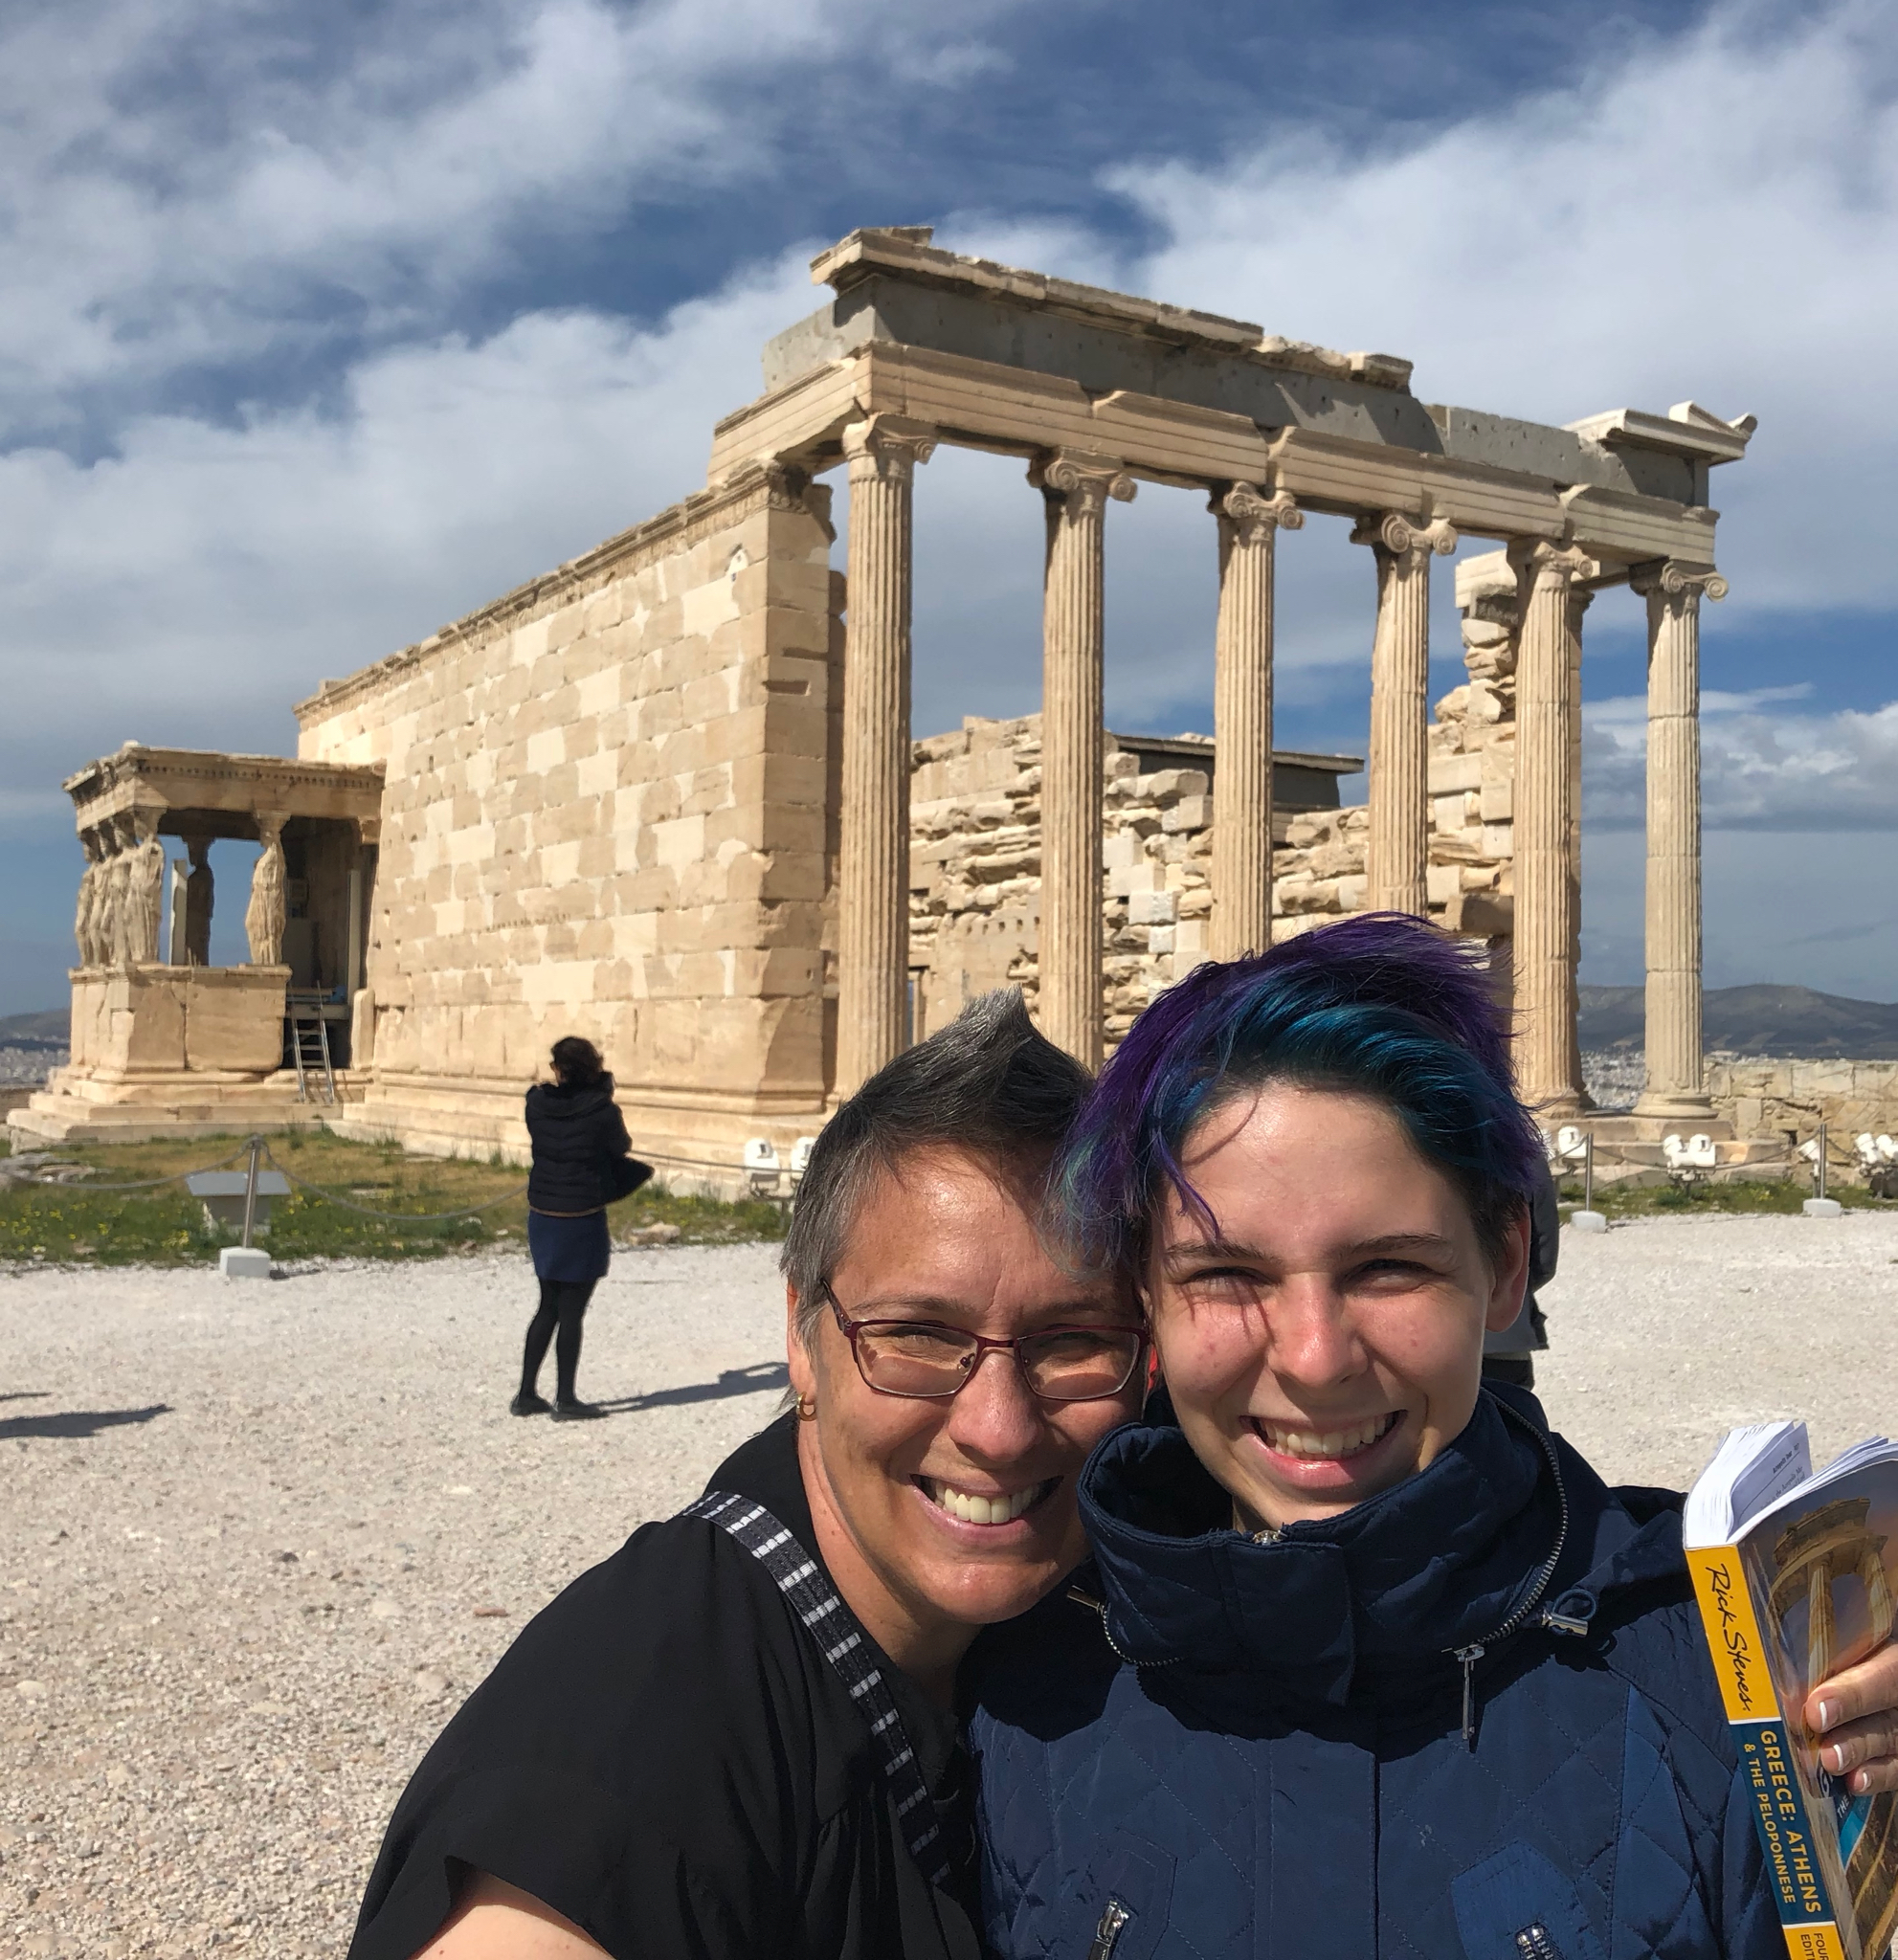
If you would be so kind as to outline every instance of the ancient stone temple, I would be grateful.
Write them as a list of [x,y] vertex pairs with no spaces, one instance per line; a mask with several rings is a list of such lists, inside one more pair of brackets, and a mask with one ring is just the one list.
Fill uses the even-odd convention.
[[[1324,350],[1241,323],[947,253],[922,228],[855,233],[813,264],[826,303],[766,345],[762,394],[716,425],[705,488],[412,646],[302,700],[298,763],[189,756],[178,767],[249,782],[240,807],[89,787],[159,772],[133,748],[72,779],[87,862],[75,1018],[112,1032],[76,1039],[74,1065],[16,1121],[46,1134],[136,1101],[134,1048],[219,1099],[310,1097],[267,1052],[269,1010],[313,991],[339,1013],[336,1088],[324,1121],[434,1149],[519,1149],[521,1093],[560,1034],[600,1041],[643,1152],[718,1182],[755,1137],[787,1151],[851,1088],[981,983],[1022,981],[1043,1029],[1091,1065],[1150,993],[1192,965],[1366,905],[1414,911],[1489,943],[1516,991],[1525,1087],[1557,1121],[1584,1105],[1574,1029],[1579,886],[1579,671],[1584,610],[1600,589],[1625,584],[1646,600],[1650,651],[1647,1089],[1634,1126],[1715,1127],[1701,1075],[1698,611],[1721,593],[1708,471],[1743,457],[1752,430],[1685,403],[1662,414],[1620,408],[1553,428],[1419,399],[1404,359]],[[914,744],[910,724],[912,507],[921,470],[943,443],[1020,457],[1022,521],[1046,536],[1040,715]],[[1115,511],[1147,482],[1205,493],[1208,579],[1218,582],[1210,738],[1109,736],[1103,724],[1104,566]],[[1358,759],[1273,756],[1274,567],[1280,533],[1334,520],[1365,549],[1369,804],[1340,811],[1334,784]],[[249,967],[208,969],[190,890],[190,840],[213,812],[265,843]],[[1495,546],[1456,565],[1469,678],[1431,717],[1427,692],[1432,568],[1472,538]],[[256,1011],[240,1045],[159,1034],[219,991]],[[164,963],[146,922],[164,907],[162,833],[185,842],[181,921]],[[847,576],[833,562],[832,473],[849,496]]]

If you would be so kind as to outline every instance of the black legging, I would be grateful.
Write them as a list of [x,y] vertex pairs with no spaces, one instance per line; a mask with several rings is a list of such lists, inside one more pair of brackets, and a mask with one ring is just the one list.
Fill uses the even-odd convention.
[[524,1397],[535,1396],[540,1372],[550,1340],[555,1342],[558,1401],[565,1403],[576,1400],[575,1378],[581,1350],[583,1318],[597,1281],[572,1282],[542,1281],[539,1307],[525,1336],[521,1392]]

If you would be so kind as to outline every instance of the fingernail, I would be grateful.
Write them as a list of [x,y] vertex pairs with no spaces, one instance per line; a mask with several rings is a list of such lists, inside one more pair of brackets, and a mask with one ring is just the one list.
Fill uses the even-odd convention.
[[1842,1774],[1846,1767],[1844,1750],[1842,1746],[1834,1745],[1820,1750],[1820,1760],[1833,1774]]
[[1821,1700],[1819,1705],[1819,1725],[1821,1731],[1830,1728],[1839,1718],[1842,1711],[1842,1705],[1834,1701]]

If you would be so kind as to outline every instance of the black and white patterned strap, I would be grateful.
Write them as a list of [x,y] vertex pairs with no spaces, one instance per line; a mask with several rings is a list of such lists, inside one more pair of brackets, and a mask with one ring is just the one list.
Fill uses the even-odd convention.
[[947,1882],[950,1868],[932,1801],[867,1634],[801,1544],[765,1506],[728,1493],[709,1492],[682,1512],[716,1524],[763,1565],[865,1716],[909,1851],[923,1873],[938,1885]]

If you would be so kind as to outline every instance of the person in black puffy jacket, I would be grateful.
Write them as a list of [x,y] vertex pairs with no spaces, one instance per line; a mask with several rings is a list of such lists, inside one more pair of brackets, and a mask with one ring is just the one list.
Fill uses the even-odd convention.
[[[551,1412],[555,1420],[588,1419],[604,1413],[578,1398],[575,1383],[586,1307],[611,1258],[606,1206],[637,1187],[652,1171],[630,1158],[630,1139],[614,1098],[614,1082],[593,1044],[577,1036],[557,1040],[551,1051],[553,1082],[533,1084],[525,1096],[525,1118],[533,1152],[527,1191],[529,1246],[540,1285],[540,1305],[526,1332],[520,1389],[509,1407],[519,1416]],[[538,1392],[538,1376],[550,1342],[555,1344],[557,1379],[556,1399],[551,1406]]]

